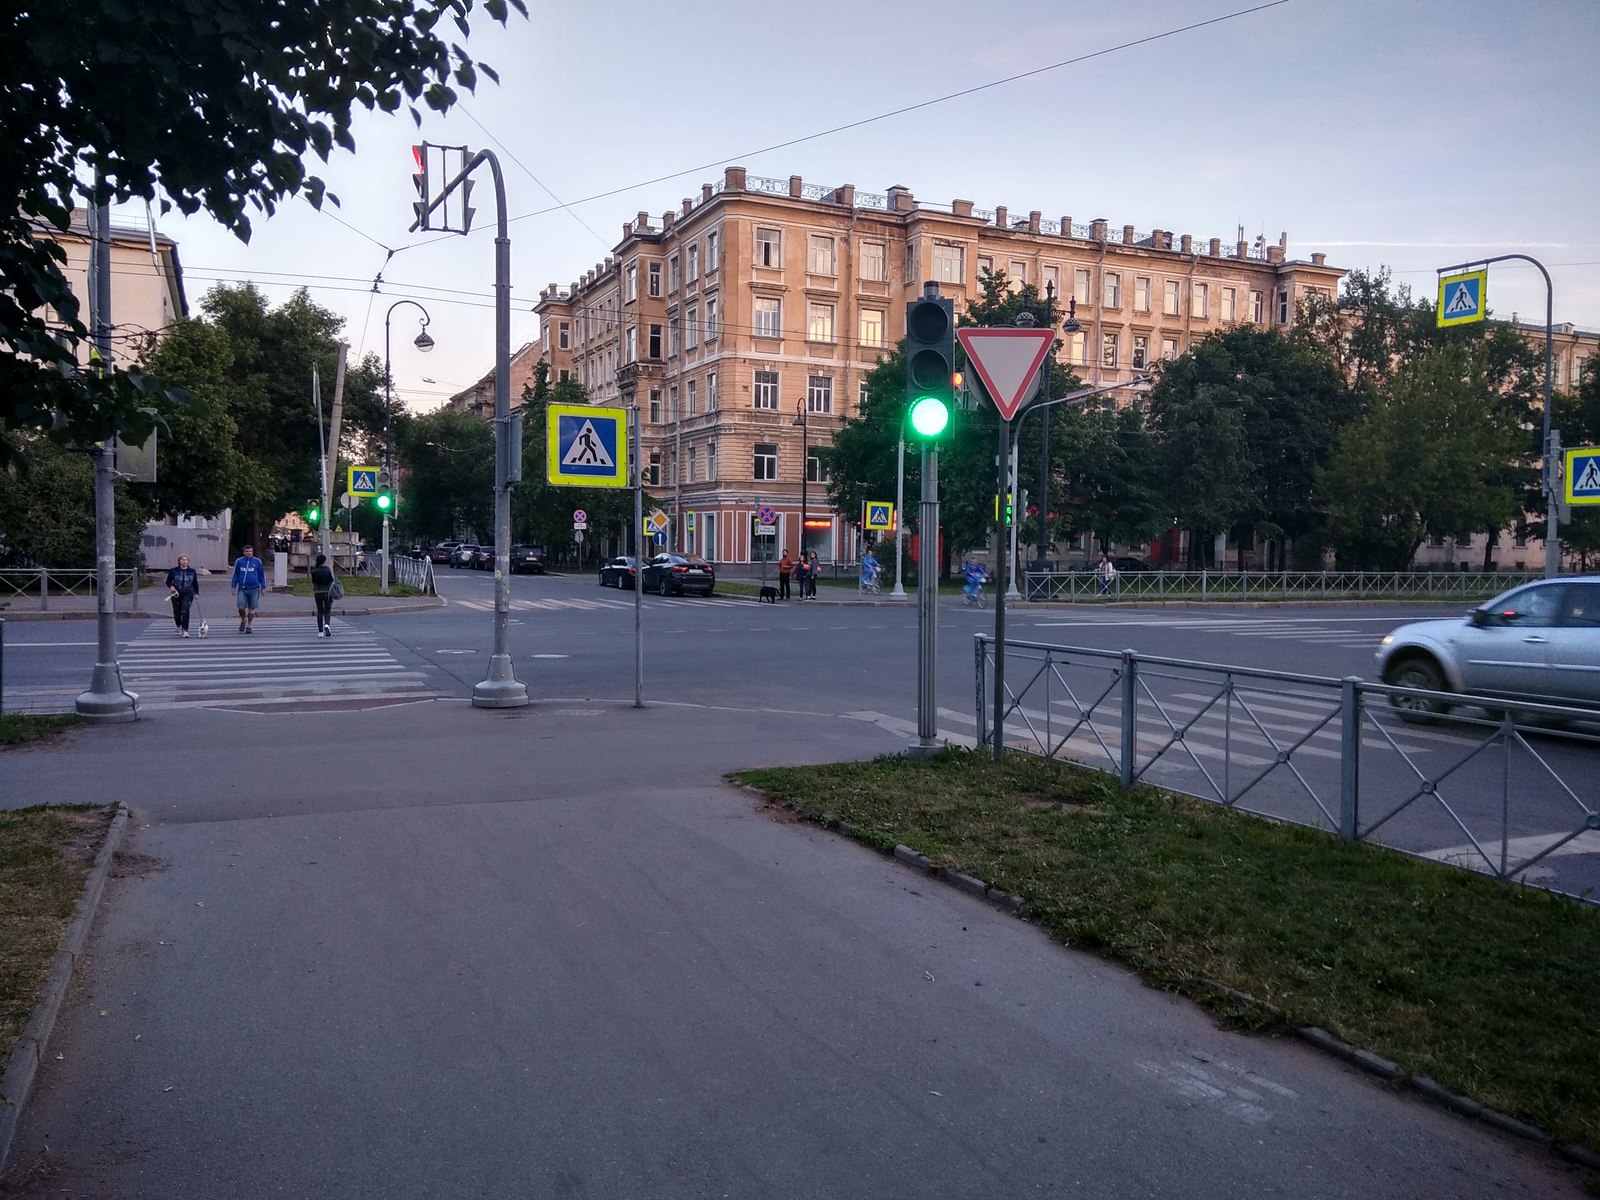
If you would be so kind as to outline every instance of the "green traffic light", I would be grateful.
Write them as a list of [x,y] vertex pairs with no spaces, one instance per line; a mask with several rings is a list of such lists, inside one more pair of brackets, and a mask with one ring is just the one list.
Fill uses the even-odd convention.
[[390,494],[384,493],[380,493],[376,498],[376,506],[380,512],[387,512],[392,506],[392,498]]
[[949,423],[949,409],[944,400],[936,396],[924,396],[915,401],[910,411],[910,420],[912,427],[919,436],[928,439],[936,438],[944,433]]
[[316,525],[320,519],[320,508],[313,505],[306,513],[306,518],[309,524]]

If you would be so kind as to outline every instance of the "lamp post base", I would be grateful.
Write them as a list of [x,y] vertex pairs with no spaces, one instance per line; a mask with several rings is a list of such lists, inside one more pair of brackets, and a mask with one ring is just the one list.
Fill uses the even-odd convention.
[[906,753],[907,758],[916,761],[924,761],[934,758],[945,750],[946,746],[942,743],[925,743],[919,740],[910,744],[907,748]]
[[75,699],[75,712],[86,721],[100,723],[123,723],[137,720],[137,694],[123,691],[119,668],[116,663],[98,663],[95,668],[90,688]]
[[505,708],[526,706],[531,702],[525,685],[514,676],[509,655],[496,655],[491,658],[488,677],[473,687],[472,706],[482,708]]

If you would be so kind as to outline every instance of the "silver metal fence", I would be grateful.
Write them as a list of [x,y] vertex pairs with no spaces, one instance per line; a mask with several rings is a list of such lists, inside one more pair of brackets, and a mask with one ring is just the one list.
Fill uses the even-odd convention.
[[1024,575],[1023,596],[1031,601],[1163,599],[1216,600],[1302,600],[1384,598],[1485,599],[1541,576],[1536,572],[1461,572],[1439,571],[1381,572],[1348,571],[1122,571],[1104,588],[1092,569],[1048,572],[1029,571]]
[[[37,598],[40,611],[49,611],[51,596],[94,596],[97,590],[97,573],[95,568],[63,569],[38,567],[0,569],[0,601]],[[141,583],[140,572],[133,569],[119,569],[114,572],[115,589],[117,593],[130,595],[136,603]]]
[[[1388,701],[1396,694],[1417,694],[1461,705],[1461,696],[1411,691],[1381,684],[1007,639],[1002,729],[1005,747],[1116,774],[1125,788],[1144,783],[1264,816],[1329,831],[1346,840],[1374,842],[1402,852],[1594,900],[1600,892],[1600,734],[1600,715],[1590,710],[1529,703],[1485,718],[1461,712],[1420,723],[1408,722]],[[979,634],[975,644],[978,743],[993,745],[993,636]]]

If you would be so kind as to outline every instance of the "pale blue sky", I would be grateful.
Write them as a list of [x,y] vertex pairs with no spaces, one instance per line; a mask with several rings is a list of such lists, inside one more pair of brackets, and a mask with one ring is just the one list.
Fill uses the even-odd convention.
[[[672,209],[734,161],[756,174],[881,191],[901,183],[926,200],[970,199],[980,205],[1223,238],[1288,235],[1293,259],[1324,250],[1336,266],[1393,269],[1396,279],[1432,297],[1437,266],[1517,250],[1542,260],[1555,280],[1555,319],[1600,330],[1600,174],[1593,134],[1600,102],[1600,0],[1292,0],[1169,38],[1120,50],[906,114],[764,153],[766,147],[1251,7],[1250,0],[988,0],[984,2],[813,0],[786,15],[735,0],[688,0],[645,8],[616,0],[529,0],[530,18],[503,30],[481,19],[469,49],[502,74],[449,117],[425,119],[420,137],[497,151],[513,216],[573,205],[512,221],[513,349],[538,334],[531,306],[546,283],[566,285],[608,253],[635,212]],[[263,222],[244,246],[203,219],[158,218],[159,227],[179,241],[191,303],[218,279],[254,279],[275,302],[303,282],[319,302],[346,316],[352,351],[383,353],[383,312],[401,296],[423,301],[439,348],[425,358],[414,351],[415,309],[394,313],[394,374],[401,397],[428,409],[493,366],[493,200],[484,177],[474,235],[401,251],[384,267],[384,296],[369,291],[387,251],[411,245],[410,118],[373,116],[357,124],[357,155],[341,154],[320,171],[343,202],[336,221],[297,201]],[[1489,303],[1494,313],[1543,321],[1544,288],[1534,268],[1509,263],[1491,269]],[[686,171],[688,176],[637,188],[642,181]]]

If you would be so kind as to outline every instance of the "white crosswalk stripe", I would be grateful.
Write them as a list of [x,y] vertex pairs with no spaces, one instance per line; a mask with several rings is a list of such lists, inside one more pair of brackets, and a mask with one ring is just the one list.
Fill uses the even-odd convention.
[[[588,611],[610,609],[634,609],[634,600],[625,592],[626,599],[601,598],[589,599],[513,599],[510,604],[511,611]],[[749,606],[753,597],[661,597],[649,595],[645,597],[645,607],[664,606],[676,607],[733,606]],[[494,601],[474,600],[451,600],[449,604],[477,611],[494,612]]]
[[303,620],[265,619],[255,621],[252,634],[241,634],[231,619],[214,625],[208,638],[177,639],[170,625],[153,621],[118,654],[124,686],[139,696],[141,708],[241,708],[292,711],[299,709],[370,707],[437,698],[445,694],[430,685],[425,673],[407,669],[380,645],[375,635],[335,619],[332,638],[317,638],[310,615]]
[[1351,618],[1362,623],[1347,626],[1321,618],[1291,617],[1191,617],[1154,615],[1147,617],[1134,616],[1112,620],[1040,621],[1032,623],[1039,628],[1066,628],[1109,625],[1199,631],[1258,639],[1302,641],[1310,644],[1343,646],[1357,648],[1375,648],[1379,640],[1396,621],[1390,618]]

